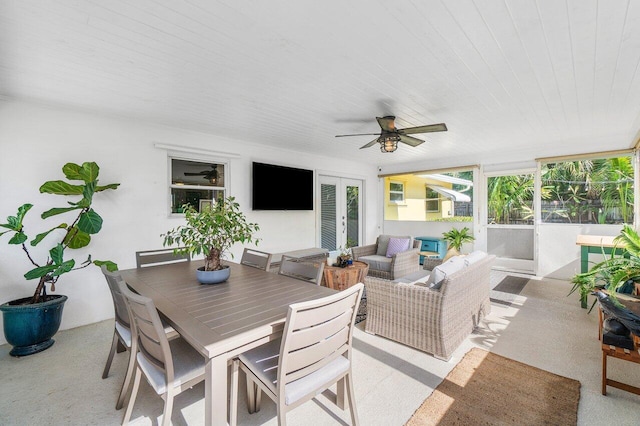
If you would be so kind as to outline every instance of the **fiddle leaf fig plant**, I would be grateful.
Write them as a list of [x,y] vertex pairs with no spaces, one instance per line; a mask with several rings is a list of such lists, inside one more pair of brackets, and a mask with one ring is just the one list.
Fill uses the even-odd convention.
[[[32,304],[47,300],[47,284],[51,285],[51,291],[55,291],[55,284],[61,276],[74,270],[85,268],[93,263],[98,266],[105,265],[112,271],[117,270],[117,264],[107,260],[92,260],[91,254],[79,266],[74,258],[64,260],[66,249],[78,249],[88,246],[91,241],[91,236],[96,234],[101,230],[103,221],[101,216],[91,207],[95,193],[107,190],[115,190],[121,184],[98,185],[99,166],[94,162],[86,162],[81,165],[70,163],[65,164],[61,170],[69,181],[81,181],[79,185],[60,180],[45,182],[39,189],[40,193],[68,196],[80,196],[79,201],[67,201],[68,206],[51,208],[40,215],[43,220],[62,214],[74,213],[75,217],[71,223],[62,222],[37,235],[27,243],[29,239],[25,219],[33,205],[28,203],[19,207],[16,215],[7,217],[7,222],[0,226],[8,230],[0,232],[0,236],[12,235],[7,244],[20,246],[33,268],[23,275],[28,280],[39,280],[34,293],[30,300]],[[36,247],[45,240],[49,240],[57,235],[58,239],[49,251],[46,261],[36,261],[30,251],[30,247]]]
[[206,257],[204,271],[211,271],[223,269],[221,258],[234,243],[258,243],[259,239],[253,238],[253,234],[260,229],[256,223],[250,223],[242,212],[234,197],[220,198],[212,206],[208,206],[199,211],[189,204],[183,206],[186,221],[186,225],[182,225],[161,235],[164,239],[163,246],[184,245],[184,248],[174,250],[178,253],[186,252],[197,255],[202,254]]

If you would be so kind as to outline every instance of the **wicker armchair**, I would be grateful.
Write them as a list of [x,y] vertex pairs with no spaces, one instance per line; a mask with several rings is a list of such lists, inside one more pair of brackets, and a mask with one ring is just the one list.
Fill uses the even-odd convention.
[[448,360],[457,348],[479,323],[481,318],[490,313],[489,293],[490,289],[489,274],[495,256],[487,255],[486,257],[445,278],[440,289],[432,289],[427,286],[389,281],[367,276],[365,283],[367,298],[367,315],[365,332],[382,336],[432,354],[437,358]]
[[[386,244],[381,251],[380,245],[386,240],[387,245],[390,236],[386,235],[380,235],[375,244],[363,246],[352,247],[351,251],[353,259],[367,263],[369,266],[368,276],[372,276],[389,280],[394,280],[418,271],[420,269],[419,254],[420,241],[413,241],[413,248],[406,251],[395,254],[390,258],[386,258],[385,254],[386,250]],[[412,239],[407,235],[406,237],[393,237],[398,238]]]

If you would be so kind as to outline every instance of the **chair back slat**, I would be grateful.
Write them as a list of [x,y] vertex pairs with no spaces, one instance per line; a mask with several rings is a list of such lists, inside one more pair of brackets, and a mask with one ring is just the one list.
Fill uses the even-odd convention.
[[255,250],[253,249],[245,248],[240,263],[244,265],[253,267],[267,271],[269,270],[271,262],[272,254]]
[[313,327],[337,317],[346,312],[350,311],[353,307],[353,301],[349,297],[324,306],[320,306],[310,309],[301,310],[296,313],[296,326],[297,330]]
[[349,332],[348,326],[330,337],[307,347],[293,351],[288,352],[288,358],[287,368],[289,372],[294,372],[307,367],[313,366],[321,360],[334,354],[341,355],[338,350],[345,347],[348,344]]
[[165,371],[165,377],[168,383],[173,380],[174,375],[172,359],[168,340],[164,331],[164,327],[158,313],[152,300],[148,298],[134,293],[126,287],[126,283],[123,282],[120,287],[123,295],[126,299],[128,303],[129,311],[132,322],[132,340],[135,340],[139,351],[149,362],[161,369]]
[[165,264],[190,261],[191,259],[190,253],[186,252],[179,253],[175,253],[174,250],[180,250],[185,248],[178,248],[176,249],[171,248],[167,249],[140,251],[136,252],[136,262],[137,268],[150,267]]
[[283,255],[278,273],[287,276],[301,280],[314,283],[319,285],[321,283],[324,266],[324,262],[316,262],[305,260],[300,260],[289,256]]
[[130,320],[124,297],[120,290],[120,282],[125,282],[119,272],[109,272],[106,265],[102,265],[101,268],[103,274],[108,284],[109,289],[111,293],[114,306],[115,315],[115,319],[119,324],[127,329],[130,329]]
[[316,326],[305,328],[298,330],[292,334],[289,344],[289,350],[293,351],[310,346],[339,332],[344,329],[349,327],[352,313],[351,308],[337,317]]
[[[351,357],[351,345],[356,313],[364,287],[363,283],[359,283],[339,293],[319,299],[290,305],[282,340],[278,370],[278,383],[285,384],[313,373],[340,356]],[[316,337],[315,343],[311,337]]]

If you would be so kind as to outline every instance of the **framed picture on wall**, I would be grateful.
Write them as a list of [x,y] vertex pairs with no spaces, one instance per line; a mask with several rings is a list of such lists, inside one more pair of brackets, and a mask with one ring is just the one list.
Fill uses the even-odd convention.
[[200,199],[199,202],[199,210],[201,213],[204,209],[209,208],[209,209],[213,207],[213,200],[209,199]]

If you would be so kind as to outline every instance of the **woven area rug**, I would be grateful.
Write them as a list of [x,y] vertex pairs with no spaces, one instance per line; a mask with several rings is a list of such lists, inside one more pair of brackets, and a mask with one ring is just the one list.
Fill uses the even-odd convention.
[[577,413],[580,394],[580,382],[564,377],[473,347],[417,410],[405,426],[447,425],[577,425]]

